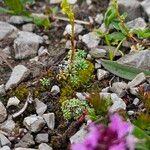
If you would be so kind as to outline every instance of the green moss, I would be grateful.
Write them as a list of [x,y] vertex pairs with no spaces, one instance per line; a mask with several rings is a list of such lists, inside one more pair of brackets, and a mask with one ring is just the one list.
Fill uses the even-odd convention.
[[16,91],[13,91],[10,95],[16,96],[19,100],[23,100],[26,99],[29,93],[29,90],[26,86],[22,85],[18,87],[14,90]]

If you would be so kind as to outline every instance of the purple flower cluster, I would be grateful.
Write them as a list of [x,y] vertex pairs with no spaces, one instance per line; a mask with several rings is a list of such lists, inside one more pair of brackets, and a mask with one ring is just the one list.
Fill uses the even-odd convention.
[[130,123],[123,121],[121,117],[117,114],[115,114],[110,117],[110,123],[107,128],[103,125],[99,124],[100,125],[92,124],[90,127],[89,133],[85,139],[83,143],[74,144],[71,146],[71,150],[126,150],[126,149],[130,150],[134,150],[135,148],[136,139],[131,133],[133,129],[132,125]]

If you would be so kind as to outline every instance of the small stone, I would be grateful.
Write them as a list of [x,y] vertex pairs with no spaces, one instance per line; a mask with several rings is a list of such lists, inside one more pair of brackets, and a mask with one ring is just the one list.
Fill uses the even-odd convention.
[[106,50],[102,49],[97,48],[93,49],[89,52],[92,57],[98,59],[98,58],[102,58],[106,56]]
[[5,87],[3,83],[1,86],[0,84],[0,96],[5,96],[6,94]]
[[97,69],[101,68],[101,64],[97,63],[95,63],[95,69]]
[[25,134],[21,140],[20,139],[19,144],[18,142],[15,146],[15,148],[20,147],[27,148],[34,145],[35,143],[33,137],[30,133],[26,133],[28,134]]
[[54,149],[45,143],[41,143],[38,148],[40,150],[52,150]]
[[22,28],[23,31],[33,32],[35,28],[35,25],[31,23],[30,23],[23,25]]
[[122,110],[126,110],[126,105],[124,101],[120,98],[116,95],[118,94],[113,93],[112,95],[111,93],[111,99],[113,103],[114,104],[110,107],[109,111],[112,113],[116,112],[116,111],[124,109]]
[[36,113],[40,116],[42,116],[45,112],[47,109],[47,105],[45,104],[41,101],[39,101],[36,97],[35,101],[36,105]]
[[35,139],[36,142],[39,143],[48,143],[49,139],[48,138],[48,134],[46,133],[40,133],[39,135],[38,133]]
[[0,129],[5,132],[9,134],[13,133],[12,132],[15,128],[15,123],[12,119],[11,117],[7,117],[9,118],[4,122],[1,124],[0,125]]
[[11,17],[8,21],[9,23],[17,25],[20,25],[24,23],[32,21],[29,19],[29,18],[21,16],[11,16]]
[[24,119],[23,123],[26,128],[30,131],[35,133],[39,131],[45,126],[45,122],[43,118],[39,116],[34,115],[30,115],[32,116],[29,116],[25,118]]
[[115,93],[120,97],[121,97],[125,96],[127,87],[127,84],[123,82],[117,82],[113,83],[111,88],[110,89],[111,91]]
[[51,88],[51,92],[53,96],[54,94],[54,96],[58,94],[59,92],[60,94],[60,90],[59,86],[55,85]]
[[100,39],[96,34],[95,32],[90,32],[90,33],[83,35],[82,38],[83,43],[87,44],[86,45],[89,49],[97,47],[100,41]]
[[76,97],[80,100],[86,100],[86,96],[82,93],[78,92],[76,93]]
[[5,107],[1,101],[0,102],[0,123],[4,121],[5,120],[7,116],[7,112]]
[[[9,38],[14,39],[15,39],[15,38],[17,35],[18,29],[14,26],[8,23],[0,21],[0,40],[1,41],[2,41]],[[1,42],[0,42],[0,44],[3,44]]]
[[111,97],[111,93],[103,92],[98,93],[100,94],[100,98],[105,99],[110,99]]
[[127,112],[129,116],[130,114],[130,116],[134,114],[134,111],[128,111],[129,112]]
[[103,19],[103,17],[104,19],[103,14],[97,14],[95,18],[96,23],[101,24],[102,24]]
[[103,79],[108,77],[109,73],[110,72],[100,69],[98,69],[97,72],[97,77],[99,81]]
[[10,98],[9,99],[7,103],[7,107],[14,106],[18,106],[20,102],[20,100],[15,96]]
[[141,4],[142,7],[144,11],[149,18],[149,23],[150,21],[150,1],[148,0],[143,0]]
[[134,106],[135,105],[139,105],[138,104],[140,100],[137,98],[136,97],[133,101]]
[[136,19],[137,17],[141,17],[142,15],[142,13],[140,3],[138,0],[131,0],[133,1],[129,0],[118,0],[118,4],[120,13],[123,14],[124,12],[128,12],[126,13],[129,14],[126,19],[128,21],[130,21]]
[[88,53],[86,59],[88,60],[92,60],[93,59],[91,55],[89,54]]
[[123,64],[133,67],[134,67],[145,70],[150,70],[150,58],[149,60],[150,56],[150,50],[146,49],[148,50],[143,50],[135,52],[130,52],[129,54],[125,55],[118,60],[117,62]]
[[138,88],[136,87],[134,88],[130,88],[129,90],[131,94],[137,96],[138,94]]
[[4,147],[0,148],[0,150],[11,150],[9,146],[2,146]]
[[55,114],[53,113],[46,113],[48,114],[43,114],[43,117],[46,123],[49,128],[49,129],[53,130],[55,126]]
[[79,143],[83,142],[85,138],[87,135],[88,132],[84,127],[82,128],[76,133],[72,136],[71,135],[70,140],[71,144]]
[[131,88],[135,87],[139,85],[145,81],[146,81],[146,77],[144,73],[143,72],[139,74],[132,80],[132,81],[128,83],[128,87]]
[[8,90],[15,87],[22,81],[27,78],[30,73],[29,69],[22,65],[18,65],[14,67],[10,77],[5,86],[5,89]]
[[128,27],[129,28],[133,30],[134,29],[139,29],[144,30],[145,29],[147,25],[144,19],[140,17],[138,18],[136,18],[136,19],[126,23],[126,24]]
[[[74,33],[76,34],[80,34],[83,30],[83,26],[79,24],[75,24],[74,29]],[[64,34],[64,35],[69,34],[70,35],[72,31],[72,26],[69,24],[68,24],[65,29]]]
[[8,145],[6,146],[11,146],[11,142],[2,134],[0,132],[0,145],[3,146]]
[[49,54],[47,49],[46,49],[42,46],[41,46],[38,51],[38,56],[41,56],[45,54]]
[[110,91],[110,87],[105,87],[107,88],[104,88],[100,91],[105,92],[106,92],[106,93]]
[[42,37],[33,33],[24,31],[22,31],[18,33],[18,37],[15,39],[14,43],[15,55],[15,59],[24,59],[30,57],[30,58],[37,55],[37,52],[40,44],[42,44],[44,40],[43,39]]

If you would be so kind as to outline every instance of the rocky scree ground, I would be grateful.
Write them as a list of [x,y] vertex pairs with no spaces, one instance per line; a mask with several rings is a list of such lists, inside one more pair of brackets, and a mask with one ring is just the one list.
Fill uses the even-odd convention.
[[[0,15],[0,56],[3,55],[7,62],[0,58],[0,150],[8,150],[12,149],[17,150],[53,150],[66,150],[70,143],[75,143],[82,140],[86,135],[87,131],[85,130],[83,122],[74,121],[69,123],[64,120],[61,110],[59,100],[61,92],[61,85],[56,77],[59,71],[59,65],[63,64],[63,60],[71,46],[68,36],[70,32],[70,26],[68,22],[63,21],[56,19],[52,20],[51,27],[48,31],[44,31],[44,29],[36,26],[22,17],[18,16]],[[94,88],[96,89],[101,97],[107,98],[111,98],[112,104],[110,108],[111,113],[121,110],[125,111],[131,119],[136,117],[136,115],[145,110],[144,106],[138,96],[138,90],[139,86],[143,88],[146,93],[150,92],[150,80],[146,77],[144,73],[140,73],[130,82],[116,76],[104,69],[101,62],[101,58],[108,58],[109,47],[103,44],[103,40],[93,32],[94,27],[104,29],[103,24],[104,13],[110,1],[85,0],[87,1],[77,1],[74,7],[76,19],[90,22],[90,25],[78,24],[75,25],[75,32],[76,36],[75,41],[77,49],[84,49],[87,53],[87,60],[91,61],[95,67],[95,76],[87,91],[83,89],[74,92],[74,95],[81,100],[85,100],[85,92]],[[127,23],[130,28],[135,28],[139,27],[144,28],[148,25],[150,18],[150,4],[148,0],[144,0],[141,2],[134,0],[130,1],[118,0],[119,7],[121,11],[126,12],[130,14],[127,19]],[[118,52],[116,55],[117,61],[122,64],[126,64],[130,66],[147,70],[150,70],[150,50],[148,49],[136,52],[131,52],[122,56]],[[46,6],[54,7],[58,7],[58,14],[62,16],[59,5],[60,1],[58,0],[51,0],[51,2],[38,1],[30,8],[33,12],[42,13]],[[50,82],[47,87],[42,88],[40,80],[43,78],[49,78]],[[123,51],[129,52],[131,42],[123,45]]]

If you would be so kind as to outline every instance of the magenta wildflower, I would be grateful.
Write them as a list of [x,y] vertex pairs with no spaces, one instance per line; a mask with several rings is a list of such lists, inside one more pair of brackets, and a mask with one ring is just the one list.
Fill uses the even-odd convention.
[[131,124],[127,122],[123,121],[119,115],[116,114],[110,117],[110,123],[107,128],[103,125],[99,125],[93,124],[90,126],[89,125],[90,130],[88,134],[83,143],[75,144],[72,145],[71,150],[126,150],[126,149],[130,150],[134,150],[135,144],[136,141],[134,136],[132,134],[131,136],[132,129],[133,129]]

